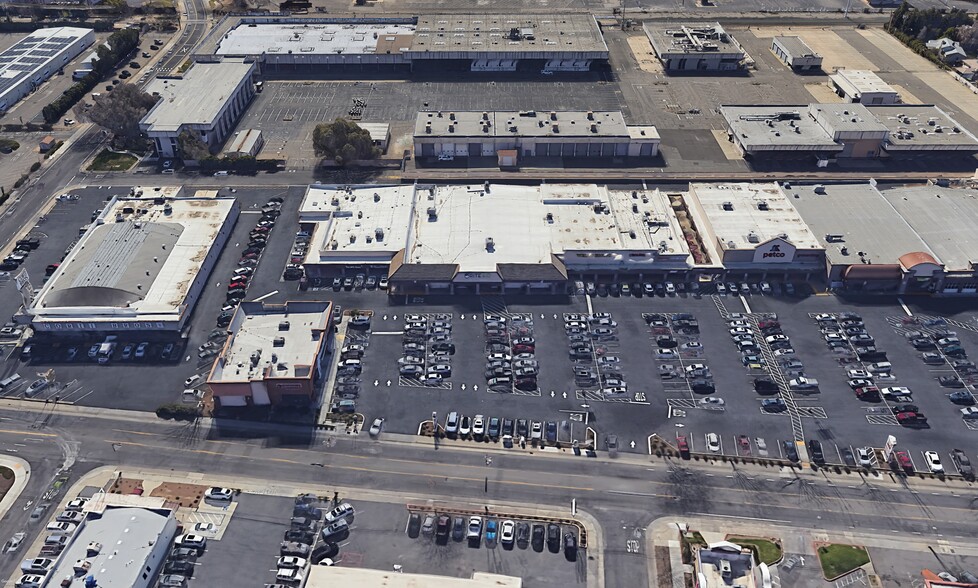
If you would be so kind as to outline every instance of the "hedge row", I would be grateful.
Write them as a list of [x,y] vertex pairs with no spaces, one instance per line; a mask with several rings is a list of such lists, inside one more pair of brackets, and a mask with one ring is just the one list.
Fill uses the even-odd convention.
[[162,405],[156,409],[156,415],[160,418],[164,419],[183,420],[195,420],[201,416],[200,409],[195,405],[193,406],[173,403],[175,404],[166,404]]

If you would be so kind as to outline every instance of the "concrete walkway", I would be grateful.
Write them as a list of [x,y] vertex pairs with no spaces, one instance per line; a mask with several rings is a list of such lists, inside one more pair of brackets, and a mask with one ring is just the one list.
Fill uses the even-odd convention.
[[71,487],[65,495],[69,499],[75,497],[86,486],[104,487],[107,482],[121,475],[126,478],[143,480],[143,487],[147,489],[153,488],[166,481],[233,488],[252,494],[293,497],[307,492],[319,496],[331,496],[333,492],[338,492],[341,498],[405,505],[409,502],[425,504],[433,510],[459,508],[480,510],[487,507],[491,513],[504,513],[515,518],[521,516],[531,516],[578,520],[588,532],[587,564],[587,586],[601,588],[605,586],[604,554],[605,542],[600,524],[592,515],[579,509],[573,516],[568,510],[559,510],[549,506],[502,501],[495,501],[491,504],[467,502],[463,499],[432,494],[424,497],[408,497],[401,492],[367,488],[330,485],[284,483],[258,478],[212,474],[200,472],[181,472],[166,470],[119,468],[106,466],[89,471]]
[[30,467],[27,461],[20,458],[7,455],[0,455],[0,467],[6,467],[12,470],[15,476],[13,485],[7,492],[0,501],[0,520],[1,522],[6,514],[22,493],[30,478]]

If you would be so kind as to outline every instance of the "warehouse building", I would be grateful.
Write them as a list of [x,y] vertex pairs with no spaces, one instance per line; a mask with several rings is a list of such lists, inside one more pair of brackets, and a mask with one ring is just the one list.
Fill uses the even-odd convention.
[[264,138],[260,130],[256,129],[244,129],[235,133],[235,134],[229,142],[226,151],[226,155],[230,157],[241,157],[248,156],[252,157],[256,156],[264,145]]
[[383,154],[386,152],[389,145],[391,136],[390,123],[374,123],[357,121],[356,125],[365,130],[369,133],[373,145],[379,148]]
[[179,188],[132,188],[130,195],[114,196],[36,295],[26,312],[37,337],[66,337],[76,340],[90,339],[99,334],[116,334],[120,332],[158,332],[179,333],[185,326],[238,217],[239,205],[233,198],[179,196]]
[[[415,157],[430,160],[461,157],[499,157],[501,165],[515,165],[519,158],[539,157],[588,158],[651,158],[658,154],[660,138],[654,126],[626,126],[622,112],[568,111],[537,112],[533,111],[485,111],[439,112],[420,112],[416,120],[414,135]],[[505,161],[506,156],[513,159],[511,163]]]
[[428,293],[486,293],[521,292],[564,293],[568,280],[625,275],[639,278],[687,272],[691,263],[690,249],[667,196],[657,191],[614,191],[598,185],[562,185],[520,186],[482,184],[438,186],[377,186],[343,187],[311,185],[300,208],[300,225],[311,234],[309,249],[303,265],[311,285],[325,285],[337,277],[359,274],[389,275],[391,294]]
[[[48,576],[48,586],[97,586],[101,588],[148,588],[156,585],[157,576],[167,558],[179,524],[172,510],[163,506],[164,499],[127,496],[116,497],[100,493],[86,503],[83,521],[69,538],[68,542]],[[155,504],[155,506],[126,506],[126,502]]]
[[146,91],[162,99],[140,120],[140,129],[154,142],[158,155],[163,158],[182,157],[177,138],[185,131],[189,131],[213,151],[219,148],[230,133],[256,93],[253,78],[257,69],[253,61],[228,59],[217,63],[197,62],[180,78],[156,78],[146,87]]
[[335,328],[331,319],[332,307],[330,302],[307,302],[291,301],[281,305],[266,304],[259,302],[242,302],[235,312],[228,329],[230,336],[213,365],[207,381],[218,408],[257,406],[283,406],[307,408],[317,402],[322,383],[328,372],[327,358],[333,351]]
[[735,71],[745,69],[750,59],[744,48],[717,23],[710,25],[669,24],[646,22],[643,28],[666,72],[699,71]]
[[784,63],[794,71],[811,71],[820,70],[823,58],[809,47],[799,36],[775,36],[772,42],[771,51]]
[[720,112],[726,122],[728,139],[736,145],[742,154],[751,157],[814,157],[822,166],[838,158],[879,158],[885,153],[886,157],[916,156],[927,153],[944,156],[978,151],[978,139],[935,105],[866,106],[858,103],[829,104],[823,103],[810,105],[746,106],[721,105]]
[[691,184],[684,199],[696,222],[701,239],[713,258],[719,261],[727,275],[755,279],[777,278],[787,280],[807,280],[814,276],[821,276],[824,266],[824,249],[792,204],[777,184],[737,184]]
[[95,42],[94,30],[74,27],[39,28],[0,53],[0,115],[8,111],[22,98],[35,90],[50,77],[60,72],[73,59]]
[[830,76],[830,80],[836,93],[850,103],[860,103],[866,105],[875,105],[898,104],[901,100],[898,92],[885,82],[874,71],[841,69]]
[[923,239],[911,229],[906,220],[888,203],[873,185],[863,184],[794,185],[783,188],[825,250],[827,284],[830,288],[848,291],[902,293],[929,288],[931,280],[935,278],[934,253]]
[[252,57],[260,62],[263,74],[339,69],[388,68],[413,70],[419,67],[438,68],[462,68],[480,71],[587,71],[594,61],[607,62],[608,49],[594,16],[589,14],[565,14],[557,16],[454,14],[399,18],[352,18],[230,17],[220,24],[202,44],[200,54],[227,57]]

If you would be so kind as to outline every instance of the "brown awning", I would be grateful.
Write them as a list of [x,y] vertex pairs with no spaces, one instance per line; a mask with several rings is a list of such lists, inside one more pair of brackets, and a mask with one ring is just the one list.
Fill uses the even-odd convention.
[[899,264],[862,264],[858,265],[850,265],[844,272],[842,277],[846,280],[894,280],[898,281],[902,279],[902,271]]
[[908,270],[920,264],[925,263],[940,266],[940,264],[929,254],[925,252],[911,252],[900,257],[898,261],[904,269]]

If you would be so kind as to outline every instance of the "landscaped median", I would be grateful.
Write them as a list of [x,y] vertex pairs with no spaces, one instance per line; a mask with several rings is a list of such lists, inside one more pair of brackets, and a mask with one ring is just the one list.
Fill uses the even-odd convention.
[[773,565],[780,561],[783,557],[783,551],[778,540],[744,536],[728,536],[725,540],[746,547],[752,548],[755,552],[755,556],[759,561],[768,565]]
[[126,152],[113,152],[106,148],[101,151],[94,159],[88,169],[90,171],[126,171],[133,167],[138,161],[138,158]]
[[864,547],[855,545],[823,543],[817,546],[817,553],[825,580],[833,581],[865,565],[871,561],[868,552]]

